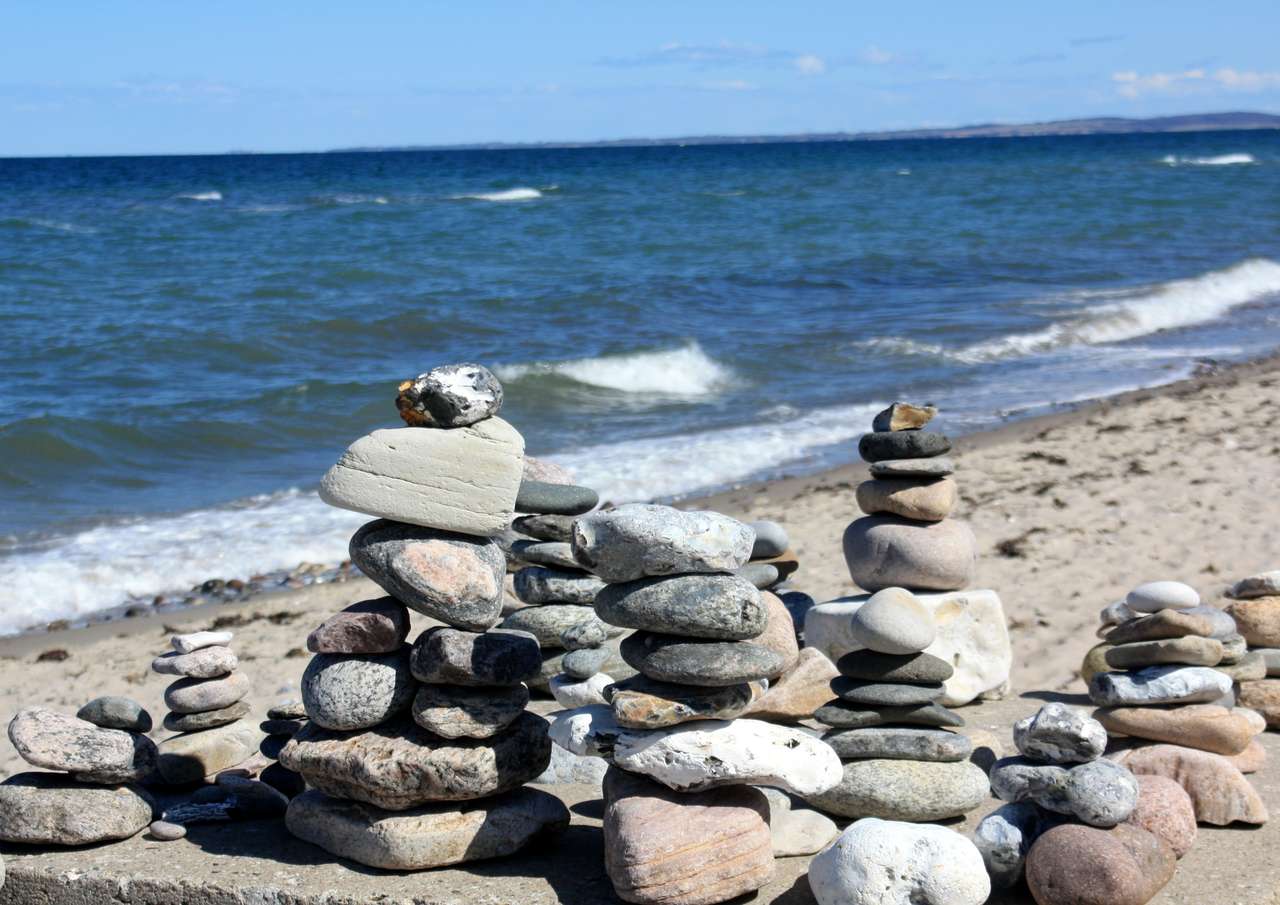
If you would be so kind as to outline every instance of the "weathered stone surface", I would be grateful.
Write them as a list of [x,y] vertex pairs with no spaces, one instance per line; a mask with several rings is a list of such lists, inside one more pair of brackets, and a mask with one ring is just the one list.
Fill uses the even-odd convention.
[[520,533],[539,540],[555,542],[570,542],[576,517],[550,514],[526,515],[515,518],[511,528]]
[[[135,786],[85,786],[62,774],[27,772],[13,775],[0,784],[0,841],[38,845],[83,845],[126,838],[138,832],[149,824],[153,816],[153,802],[145,792]],[[0,885],[4,879],[0,868]]]
[[573,516],[588,512],[598,505],[599,499],[596,491],[584,486],[532,480],[525,478],[520,484],[515,503],[515,512],[531,514],[555,514]]
[[755,534],[747,525],[719,513],[708,511],[684,511],[665,506],[646,504],[627,504],[613,509],[581,516],[574,522],[573,541],[575,559],[608,582],[626,582],[649,576],[733,571],[749,561]]
[[932,523],[917,522],[895,516],[877,516],[859,518],[848,526],[843,537],[843,550],[851,579],[869,593],[896,586],[913,590],[957,590],[969,584],[973,579],[976,557],[976,540],[966,523],[952,520]]
[[149,732],[153,725],[152,716],[137,702],[127,697],[110,695],[96,698],[84,705],[77,712],[76,717],[101,728],[114,729],[143,733]]
[[823,740],[832,747],[842,760],[865,758],[946,762],[966,760],[972,751],[972,744],[968,737],[939,728],[896,727],[872,727],[838,730],[824,734]]
[[1280,680],[1274,679],[1241,682],[1238,702],[1240,706],[1255,710],[1262,715],[1268,727],[1274,729],[1280,729]]
[[447,740],[423,729],[404,716],[369,730],[353,733],[332,732],[311,724],[303,728],[279,754],[280,763],[303,776],[312,787],[331,796],[361,801],[396,812],[435,801],[454,801],[476,799],[508,791],[530,781],[549,765],[551,744],[545,719],[525,711],[506,729],[490,738],[477,740]]
[[413,698],[415,687],[409,668],[408,646],[402,645],[401,649],[389,654],[318,654],[313,656],[304,673],[301,682],[302,698],[311,721],[322,727],[335,730],[353,730],[367,728],[383,722],[404,710]]
[[569,711],[563,711],[553,714],[549,734],[554,744],[577,756],[602,758],[611,762],[618,737],[627,730],[617,724],[611,706],[593,705]]
[[355,603],[326,620],[308,635],[306,649],[314,653],[345,654],[376,654],[396,652],[404,642],[410,629],[410,620],[405,606],[390,596]]
[[197,713],[225,708],[244,698],[251,689],[250,680],[244,672],[236,672],[223,677],[207,679],[185,678],[174,682],[165,689],[164,702],[170,710],[179,713]]
[[623,633],[624,629],[612,627],[595,616],[593,610],[584,619],[563,631],[560,637],[560,646],[569,651],[600,648],[613,635]]
[[908,591],[902,588],[890,587],[874,593],[853,613],[850,630],[854,639],[863,647],[880,653],[897,655],[912,654],[925,650],[935,640],[936,630],[931,613]]
[[881,460],[870,464],[869,471],[873,478],[936,478],[945,477],[954,473],[955,467],[953,460],[945,456],[938,456],[929,458],[895,459]]
[[581,567],[573,557],[571,544],[567,542],[560,542],[529,540],[517,540],[512,545],[512,552],[519,559],[524,562],[560,570],[566,570],[582,574]]
[[1139,791],[1138,803],[1128,821],[1164,840],[1172,849],[1176,857],[1180,859],[1193,847],[1197,834],[1197,828],[1195,812],[1191,799],[1179,783],[1165,776],[1148,774],[1137,776]]
[[872,423],[872,431],[879,432],[917,430],[924,427],[937,413],[936,407],[930,405],[920,406],[904,402],[896,402],[874,416]]
[[872,707],[849,704],[840,700],[833,700],[818,708],[814,715],[817,720],[832,727],[853,729],[873,726],[903,724],[942,727],[959,727],[966,724],[962,716],[936,703],[919,705]]
[[652,729],[668,727],[695,720],[728,720],[743,715],[755,697],[753,686],[746,683],[716,687],[690,686],[656,681],[640,675],[614,684],[608,696],[618,726],[634,729]]
[[1145,905],[1171,878],[1176,867],[1176,857],[1167,843],[1138,826],[1126,823],[1107,830],[1070,823],[1048,829],[1033,845],[1027,857],[1026,878],[1035,900],[1042,905]]
[[703,686],[735,685],[779,674],[785,666],[784,658],[773,650],[749,641],[713,641],[683,638],[647,632],[636,632],[623,640],[620,649],[626,663],[649,678],[660,681]]
[[529,702],[529,689],[523,684],[497,688],[481,688],[455,685],[425,684],[418,686],[412,702],[411,713],[414,720],[419,726],[443,738],[488,738],[503,730],[517,718]]
[[1233,602],[1226,611],[1235,621],[1239,633],[1244,636],[1250,647],[1269,648],[1280,647],[1280,596],[1267,596]]
[[46,769],[77,774],[77,778],[87,782],[110,784],[146,779],[155,767],[155,745],[146,737],[119,730],[102,728],[84,720],[41,707],[27,707],[17,712],[8,725],[8,737],[18,754],[29,764]]
[[1217,666],[1231,665],[1238,663],[1248,654],[1248,645],[1242,635],[1236,634],[1219,640],[1222,645],[1223,655]]
[[1119,645],[1137,642],[1192,636],[1210,638],[1214,631],[1214,623],[1209,617],[1185,610],[1165,609],[1147,615],[1121,622],[1106,635],[1105,639],[1108,644]]
[[838,675],[837,669],[826,656],[816,649],[807,647],[799,650],[796,665],[769,684],[765,692],[750,703],[742,715],[773,722],[796,722],[811,718],[816,711],[831,699],[830,681]]
[[480,633],[438,627],[424,631],[414,643],[410,658],[410,667],[413,675],[419,682],[477,686],[495,686],[514,685],[534,679],[541,670],[542,658],[538,641],[526,632],[499,630]]
[[586,679],[577,679],[562,673],[551,678],[548,684],[548,688],[552,696],[561,707],[568,709],[592,705],[606,704],[605,690],[613,684],[613,679],[608,675],[601,673]]
[[991,791],[997,797],[1008,802],[1029,801],[1054,812],[1073,816],[1090,826],[1110,827],[1127,819],[1137,803],[1138,786],[1133,774],[1122,766],[1108,760],[1095,760],[1069,768],[1036,762],[1024,757],[1012,757],[998,760],[990,770]]
[[744,785],[688,794],[674,792],[648,780],[611,768],[604,780],[605,867],[617,895],[625,901],[647,905],[714,905],[763,887],[773,875],[774,864],[766,798],[759,790]]
[[1257,772],[1265,766],[1267,759],[1266,750],[1255,736],[1243,752],[1225,757],[1244,774]]
[[1260,597],[1280,596],[1280,569],[1257,574],[1237,581],[1228,592],[1229,596],[1238,599],[1250,599]]
[[1264,824],[1268,818],[1267,807],[1248,781],[1228,759],[1218,754],[1175,745],[1160,744],[1125,750],[1109,756],[1136,774],[1165,776],[1179,783],[1191,798],[1198,822],[1224,826],[1236,821],[1253,824]]
[[186,654],[210,646],[228,646],[233,638],[233,633],[228,631],[198,631],[184,634],[176,634],[171,637],[171,645],[176,652]]
[[851,679],[841,676],[831,681],[832,691],[843,700],[849,703],[867,705],[874,707],[919,705],[938,700],[943,694],[943,685],[939,683],[912,685]]
[[402,419],[407,425],[443,428],[457,428],[474,424],[497,414],[503,402],[503,387],[491,371],[479,364],[462,363],[439,366],[399,384],[396,405]]
[[648,578],[605,586],[595,598],[595,611],[602,620],[609,624],[667,634],[721,640],[743,640],[755,638],[765,630],[768,616],[760,591],[748,581],[733,575],[688,574],[668,577]]
[[748,719],[729,721],[701,721],[658,730],[622,730],[614,743],[613,758],[616,765],[630,772],[646,775],[678,791],[699,791],[724,785],[757,784],[773,786],[804,795],[818,794],[841,782],[841,769],[838,757],[828,745],[801,730]]
[[1200,598],[1198,592],[1186,584],[1176,581],[1163,580],[1144,583],[1136,587],[1126,595],[1125,602],[1128,608],[1137,613],[1153,613],[1163,609],[1188,609],[1200,606]]
[[562,634],[592,617],[592,610],[577,604],[546,604],[520,609],[506,617],[500,625],[506,630],[523,632],[533,636],[543,650],[562,649]]
[[1051,826],[1056,825],[1064,819],[1049,812],[1044,812],[1031,802],[1006,803],[983,818],[974,831],[973,841],[981,854],[994,889],[1010,889],[1022,879],[1026,856],[1036,838]]
[[1106,662],[1114,670],[1138,669],[1152,665],[1171,664],[1198,666],[1215,666],[1222,660],[1223,646],[1221,641],[1208,637],[1188,636],[1187,637],[1135,642],[1113,646],[1105,655]]
[[248,715],[250,708],[248,701],[242,700],[217,710],[186,714],[178,713],[169,713],[164,717],[163,724],[164,728],[173,732],[188,732],[199,731],[229,724]]
[[1190,747],[1226,755],[1241,753],[1257,733],[1250,721],[1237,711],[1214,704],[1195,704],[1170,707],[1121,707],[1100,709],[1095,716],[1109,732]]
[[1221,673],[1206,667],[1155,666],[1132,672],[1107,672],[1096,675],[1089,684],[1089,694],[1092,701],[1099,706],[1120,706],[1134,704],[1194,703],[1215,701],[1232,691],[1232,681]]
[[197,678],[217,678],[231,673],[238,667],[238,657],[229,647],[219,645],[203,647],[189,653],[170,652],[153,659],[151,669],[158,674]]
[[860,483],[856,489],[856,502],[861,511],[867,514],[888,514],[918,521],[933,522],[941,521],[950,515],[958,499],[957,486],[953,479],[947,477],[938,479],[886,478],[875,478]]
[[875,431],[861,436],[858,446],[860,456],[868,462],[898,459],[927,458],[946,454],[951,448],[950,440],[944,434],[922,431]]
[[465,804],[432,804],[401,811],[389,811],[364,803],[333,798],[316,791],[308,791],[290,801],[285,823],[292,834],[333,854],[372,867],[393,870],[419,870],[510,855],[531,842],[563,831],[569,825],[569,811],[558,798],[539,790],[524,788],[478,802]]
[[803,796],[808,803],[828,813],[850,818],[877,817],[884,819],[917,822],[941,820],[962,815],[974,809],[986,799],[989,789],[987,776],[981,769],[968,761],[950,762],[927,762],[881,759],[849,761],[843,765],[843,778],[838,785],[820,794]]
[[831,846],[815,857],[809,868],[808,881],[818,905],[982,905],[992,888],[979,851],[967,838],[944,827],[906,824],[867,817],[849,826]]
[[[562,667],[565,674],[578,679],[586,679],[603,671],[611,656],[615,652],[605,647],[597,647],[581,649],[571,649],[566,652],[562,660]],[[566,634],[562,633],[562,642]]]
[[760,791],[765,795],[769,805],[769,824],[774,857],[788,857],[814,854],[826,847],[839,833],[838,827],[829,817],[808,807],[796,807],[791,795],[778,789],[761,786]]
[[355,441],[325,475],[320,486],[320,498],[331,505],[403,523],[486,537],[502,531],[511,522],[516,496],[522,476],[523,439],[515,429],[500,418],[492,417],[473,425],[450,430],[380,429]]
[[777,522],[768,520],[750,522],[749,526],[755,534],[751,555],[752,560],[772,558],[783,555],[789,549],[790,541],[786,529]]
[[265,736],[259,727],[250,722],[241,721],[197,732],[191,732],[166,738],[158,746],[158,767],[161,777],[169,784],[183,784],[198,781],[205,777],[238,765],[256,753]]
[[532,566],[519,570],[514,577],[514,585],[517,597],[529,605],[550,604],[572,604],[591,606],[599,592],[607,586],[599,578],[581,571],[570,571],[539,566]]
[[[500,546],[494,542],[446,530],[436,530],[379,519],[366,524],[353,535],[348,548],[352,562],[393,597],[413,609],[455,627],[473,631],[483,631],[495,625],[501,614],[506,558]],[[429,435],[447,432],[419,431]]]
[[951,664],[933,655],[921,652],[909,654],[887,654],[869,650],[859,650],[844,655],[836,665],[840,674],[850,678],[874,681],[925,684],[944,682],[952,676],[954,669]]
[[1101,756],[1106,749],[1108,738],[1103,724],[1077,709],[1052,701],[1042,706],[1037,712],[1015,723],[1013,730],[1014,742],[1020,752],[1028,757],[1059,764],[1091,761]]

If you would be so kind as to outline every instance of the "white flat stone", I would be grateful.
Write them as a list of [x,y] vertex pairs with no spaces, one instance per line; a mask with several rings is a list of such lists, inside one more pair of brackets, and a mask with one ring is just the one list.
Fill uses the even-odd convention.
[[1144,583],[1136,587],[1127,594],[1125,602],[1129,609],[1139,613],[1150,613],[1165,609],[1187,609],[1198,606],[1201,602],[1199,594],[1190,586],[1178,581],[1163,580]]
[[1213,668],[1201,667],[1155,666],[1132,672],[1108,672],[1097,674],[1089,684],[1089,696],[1097,706],[1113,706],[1182,703],[1214,702],[1231,692],[1233,683],[1229,676]]
[[562,673],[549,680],[549,690],[559,705],[566,709],[571,709],[593,705],[605,705],[604,689],[615,682],[611,677],[603,673],[598,673],[583,681]]
[[571,710],[567,710],[552,714],[549,735],[553,743],[578,756],[591,757],[601,757],[611,761],[617,738],[625,731],[616,723],[612,708],[606,705],[593,705]]
[[191,633],[175,635],[171,637],[171,646],[180,653],[185,654],[207,647],[229,645],[233,637],[233,633],[228,631],[200,631]]

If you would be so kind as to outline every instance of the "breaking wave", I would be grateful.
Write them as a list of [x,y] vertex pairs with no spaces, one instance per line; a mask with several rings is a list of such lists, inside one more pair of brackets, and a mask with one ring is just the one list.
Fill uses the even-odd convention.
[[708,396],[729,385],[734,379],[733,371],[705,353],[698,343],[691,342],[675,348],[571,360],[538,362],[500,366],[495,371],[503,380],[511,381],[540,376],[555,376],[591,386],[623,392],[659,394],[673,396]]
[[1189,165],[1194,166],[1223,166],[1253,164],[1257,162],[1255,157],[1248,153],[1231,153],[1222,155],[1199,157],[1180,157],[1173,155],[1167,155],[1161,158],[1161,162],[1169,166]]

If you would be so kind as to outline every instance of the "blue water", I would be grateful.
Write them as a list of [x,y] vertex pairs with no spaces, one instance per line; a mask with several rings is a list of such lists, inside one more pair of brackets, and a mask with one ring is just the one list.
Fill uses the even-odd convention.
[[1198,134],[957,141],[203,157],[0,160],[0,388],[0,633],[192,584],[341,555],[357,517],[322,508],[311,489],[348,442],[373,427],[393,425],[395,383],[442,361],[475,360],[493,366],[507,385],[506,416],[524,432],[530,451],[564,462],[611,500],[680,495],[753,477],[811,469],[849,460],[872,411],[896,397],[937,402],[951,431],[975,430],[1016,413],[1185,376],[1198,358],[1240,359],[1273,349],[1280,321],[1280,133],[1223,132]]

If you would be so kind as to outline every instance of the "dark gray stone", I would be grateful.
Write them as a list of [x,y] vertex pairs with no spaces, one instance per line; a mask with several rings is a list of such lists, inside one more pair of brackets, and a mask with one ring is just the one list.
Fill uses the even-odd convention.
[[569,542],[572,537],[575,516],[549,515],[527,515],[514,519],[512,525],[514,530],[530,537],[545,541],[558,542]]
[[564,542],[541,541],[518,539],[511,546],[511,552],[516,558],[524,562],[569,571],[581,572],[581,567],[573,557],[571,544]]
[[250,711],[250,704],[246,701],[242,700],[217,710],[186,714],[171,712],[167,713],[163,721],[164,728],[173,732],[188,732],[199,731],[229,724],[246,716]]
[[563,633],[594,615],[590,609],[576,604],[547,604],[538,606],[530,606],[517,610],[505,618],[501,624],[502,629],[526,632],[536,638],[540,647],[544,649],[561,649],[563,644],[561,637]]
[[835,664],[842,675],[853,679],[922,684],[944,682],[952,676],[955,668],[947,661],[924,652],[901,655],[881,653],[869,650],[860,650],[845,654]]
[[842,699],[850,703],[876,706],[901,706],[927,704],[942,697],[944,690],[942,683],[923,685],[890,683],[852,679],[841,676],[831,681],[832,690]]
[[947,457],[939,456],[925,459],[888,459],[870,463],[870,473],[873,478],[939,478],[949,476],[955,472],[954,461]]
[[1037,838],[1051,827],[1062,824],[1064,817],[1043,811],[1031,802],[1017,802],[1003,805],[982,819],[974,831],[973,840],[983,858],[995,889],[1010,889],[1022,879],[1027,853]]
[[142,705],[132,699],[121,696],[103,696],[94,699],[81,707],[76,716],[101,728],[116,729],[142,733],[149,732],[153,725],[152,717]]
[[575,516],[588,512],[596,507],[599,502],[598,494],[590,488],[582,486],[543,482],[525,479],[521,482],[515,503],[515,511],[528,514],[549,514]]
[[706,575],[692,574],[658,578],[649,578],[606,586],[595,598],[595,611],[600,618],[610,624],[665,634],[719,640],[745,640],[759,636],[767,627],[768,615],[759,592],[750,582],[733,575]]
[[532,635],[519,631],[497,630],[480,633],[437,627],[424,631],[414,643],[410,659],[412,675],[420,682],[478,686],[518,685],[539,675],[542,658],[538,642]]
[[877,758],[943,762],[966,760],[972,751],[972,743],[966,736],[937,728],[885,727],[868,727],[856,729],[845,729],[827,733],[822,737],[842,759]]
[[785,528],[776,522],[767,520],[760,520],[749,524],[755,533],[755,541],[752,548],[751,559],[758,559],[770,558],[782,555],[789,548],[789,539]]
[[733,572],[736,576],[748,582],[758,589],[768,589],[781,580],[781,575],[777,567],[773,564],[761,562],[750,562]]
[[815,719],[829,726],[848,729],[886,725],[901,724],[943,727],[960,727],[966,724],[962,716],[934,702],[920,705],[869,707],[852,704],[837,699],[820,706],[814,714]]
[[943,434],[922,430],[906,431],[871,432],[863,435],[859,442],[859,454],[865,461],[872,462],[897,459],[930,458],[946,454],[951,450],[950,440]]
[[313,657],[304,672],[301,683],[302,697],[310,720],[323,728],[346,731],[368,728],[384,722],[408,707],[416,689],[409,669],[408,646],[403,646],[400,650],[387,654],[318,654]]
[[582,606],[591,606],[597,593],[605,587],[605,583],[598,578],[582,571],[569,571],[537,566],[531,566],[516,572],[513,580],[516,596],[522,601],[531,605],[567,603]]
[[626,663],[647,677],[660,681],[702,686],[736,685],[777,675],[785,666],[785,658],[774,650],[746,641],[714,641],[689,639],[640,631],[625,638],[621,645],[622,656]]
[[396,404],[402,419],[410,426],[452,428],[468,426],[498,414],[503,401],[503,388],[494,374],[482,365],[471,363],[442,365],[400,384]]

